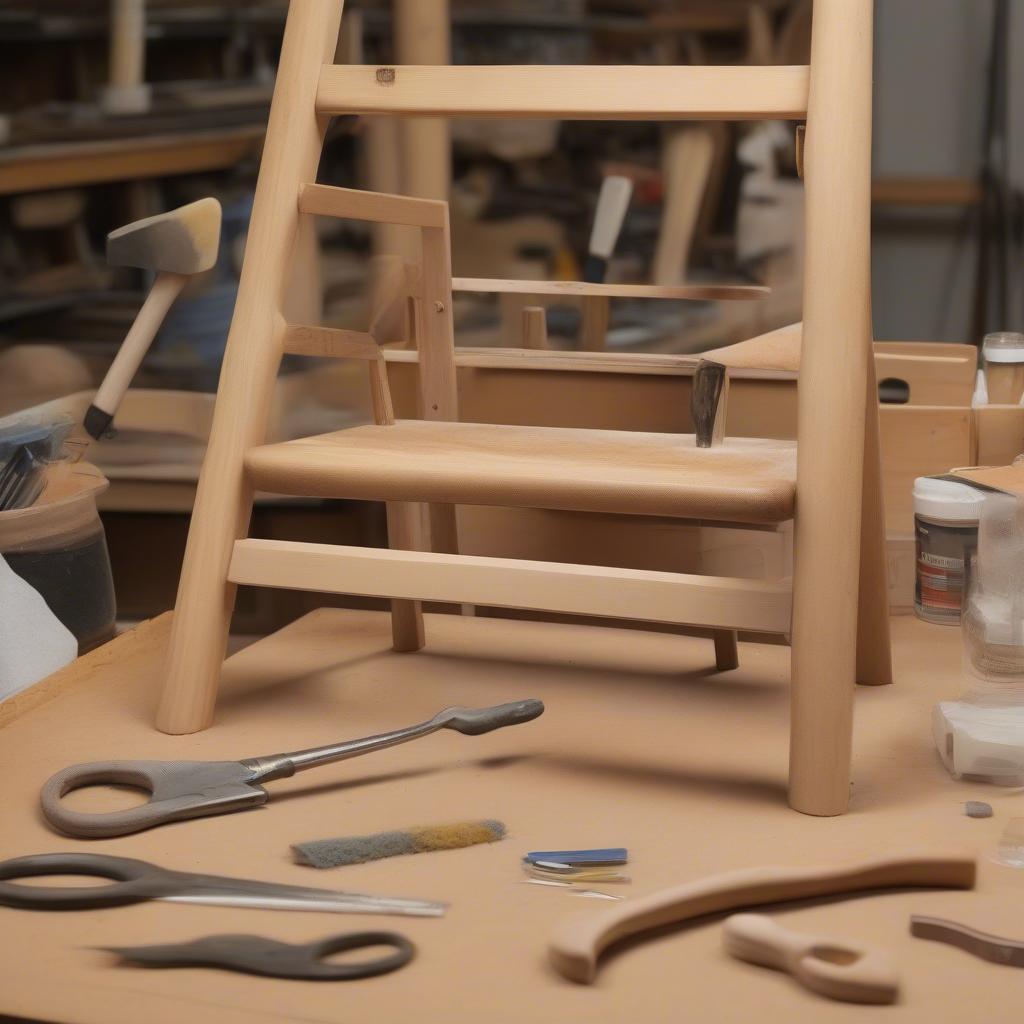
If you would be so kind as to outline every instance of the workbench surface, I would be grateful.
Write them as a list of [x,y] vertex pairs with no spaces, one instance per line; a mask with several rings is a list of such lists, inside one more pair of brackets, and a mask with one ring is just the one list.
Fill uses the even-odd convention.
[[[654,1022],[845,1021],[863,1019],[940,1022],[1006,1020],[1024,975],[908,934],[911,912],[945,916],[997,934],[1024,938],[1024,873],[991,862],[1000,833],[1020,806],[1020,792],[952,782],[937,760],[928,729],[930,704],[956,695],[960,660],[958,631],[905,618],[894,619],[897,684],[858,690],[851,813],[835,819],[806,818],[785,807],[789,650],[742,643],[740,670],[718,675],[710,640],[614,629],[469,617],[427,616],[428,647],[420,654],[393,654],[386,614],[323,610],[236,654],[226,666],[216,726],[195,736],[169,737],[152,730],[152,715],[169,618],[147,623],[0,707],[0,857],[83,849],[151,860],[169,868],[451,901],[443,920],[208,908],[162,903],[71,913],[0,909],[0,1014],[83,1024],[316,1022]],[[731,960],[721,949],[720,916],[609,953],[592,988],[569,983],[547,966],[544,947],[557,921],[611,905],[523,882],[519,859],[527,850],[627,845],[633,883],[617,890],[638,895],[721,871],[761,865],[822,865],[913,849],[977,851],[980,868],[978,892],[900,891],[783,907],[779,919],[797,929],[873,944],[892,951],[905,983],[899,1005],[867,1009],[825,1000],[800,989],[788,976]],[[264,808],[88,843],[55,836],[40,817],[37,792],[49,774],[71,763],[111,758],[236,759],[356,737],[423,720],[447,704],[483,705],[540,696],[549,710],[536,722],[477,738],[444,731],[395,749],[268,784],[272,799]],[[414,963],[392,975],[347,983],[281,981],[199,969],[158,971],[116,966],[113,957],[90,947],[180,941],[214,933],[249,932],[293,942],[380,926],[403,932],[419,946]],[[499,843],[318,872],[291,863],[288,844],[315,838],[474,818],[499,818],[508,824],[509,838]],[[108,809],[126,794],[77,793],[75,806]],[[980,821],[963,816],[967,798],[991,802],[995,817]]]

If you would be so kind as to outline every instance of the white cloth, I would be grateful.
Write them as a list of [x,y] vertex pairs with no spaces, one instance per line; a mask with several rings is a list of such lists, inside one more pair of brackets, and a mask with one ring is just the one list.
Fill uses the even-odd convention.
[[68,664],[78,656],[77,639],[52,612],[40,594],[9,567],[0,555],[0,702]]

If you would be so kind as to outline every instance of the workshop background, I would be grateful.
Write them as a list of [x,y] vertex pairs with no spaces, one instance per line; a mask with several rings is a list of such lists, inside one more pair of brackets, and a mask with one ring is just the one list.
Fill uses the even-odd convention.
[[[217,265],[191,282],[160,329],[119,415],[117,435],[91,446],[88,457],[111,483],[97,498],[111,556],[119,623],[147,618],[172,606],[234,296],[287,4],[282,2],[7,0],[0,19],[0,417],[56,400],[80,417],[124,338],[153,280],[145,271],[107,265],[105,235],[123,225],[210,195],[223,205],[223,225]],[[772,294],[756,302],[613,302],[607,331],[595,343],[577,303],[548,302],[542,335],[530,334],[519,296],[457,295],[456,344],[479,347],[605,348],[618,352],[693,353],[738,341],[799,320],[803,228],[795,124],[631,124],[499,120],[459,121],[441,158],[408,155],[410,134],[394,122],[352,117],[333,120],[320,172],[323,183],[418,194],[449,190],[455,276],[577,280],[583,273],[603,180],[625,176],[633,190],[605,279],[622,283],[734,282],[771,285]],[[1009,131],[1022,112],[1022,68],[1011,60],[1024,41],[1024,16],[1008,1],[878,0],[876,7],[874,274],[874,336],[881,341],[979,344],[986,331],[1021,329],[1024,288],[1010,269],[1020,256],[1024,134]],[[446,48],[453,63],[667,64],[684,63],[807,63],[811,11],[807,0],[349,0],[337,57],[340,63],[416,63],[417,46]],[[326,220],[306,239],[291,299],[310,322],[365,330],[373,260],[405,244],[394,230]],[[297,437],[370,418],[364,370],[349,362],[285,359],[275,410],[275,436]],[[386,544],[383,508],[370,503],[261,498],[255,512],[253,535]],[[320,604],[360,602],[284,592],[243,591],[235,619],[239,633],[263,634]],[[145,40],[137,84],[112,55],[112,18],[143,11]],[[889,526],[895,552],[909,535],[909,487]],[[496,518],[467,533],[469,548],[486,549],[503,524]],[[935,468],[907,455],[899,464],[900,485]],[[955,449],[929,453],[941,469],[958,463]],[[412,383],[391,367],[398,402]],[[970,412],[970,382],[955,405]],[[442,41],[421,30],[433,17]],[[403,41],[403,19],[417,27]]]

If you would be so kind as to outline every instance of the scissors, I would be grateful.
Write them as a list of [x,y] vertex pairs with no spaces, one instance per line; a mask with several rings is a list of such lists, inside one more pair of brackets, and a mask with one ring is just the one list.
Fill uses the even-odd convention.
[[[149,967],[180,967],[203,966],[271,977],[306,980],[352,980],[380,975],[404,967],[415,956],[415,947],[404,935],[383,931],[340,934],[307,944],[293,945],[254,935],[220,935],[204,937],[190,942],[129,947],[99,947],[104,951],[119,955],[124,962]],[[322,962],[322,958],[338,952],[373,946],[390,946],[395,951],[376,959],[344,964]]]
[[[205,905],[264,909],[363,913],[437,917],[444,914],[447,904],[421,900],[384,897],[210,875],[173,871],[140,860],[96,854],[71,852],[24,856],[0,862],[0,905],[30,910],[76,910],[124,906],[151,900]],[[114,884],[97,886],[46,886],[13,884],[9,879],[49,876],[54,875],[80,875],[110,879]]]
[[[424,723],[387,733],[310,749],[236,761],[107,761],[74,765],[55,774],[45,784],[40,797],[44,816],[57,830],[76,838],[103,838],[124,835],[174,821],[237,811],[266,803],[270,796],[260,783],[288,777],[300,771],[404,743],[447,727],[466,735],[480,735],[499,728],[532,721],[545,711],[541,700],[527,699],[481,709],[448,707]],[[96,784],[122,784],[141,788],[151,793],[150,800],[136,807],[115,812],[89,813],[71,810],[63,805],[60,799],[72,790]]]

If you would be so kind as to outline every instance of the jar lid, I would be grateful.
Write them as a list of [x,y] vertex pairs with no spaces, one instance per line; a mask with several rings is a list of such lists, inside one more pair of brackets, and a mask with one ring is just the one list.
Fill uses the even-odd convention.
[[967,484],[933,477],[919,477],[914,481],[913,496],[914,514],[949,520],[975,523],[979,521],[985,498],[985,493]]
[[983,341],[982,351],[985,362],[996,363],[1019,363],[1024,362],[1024,334],[1013,332],[996,332],[986,334]]

